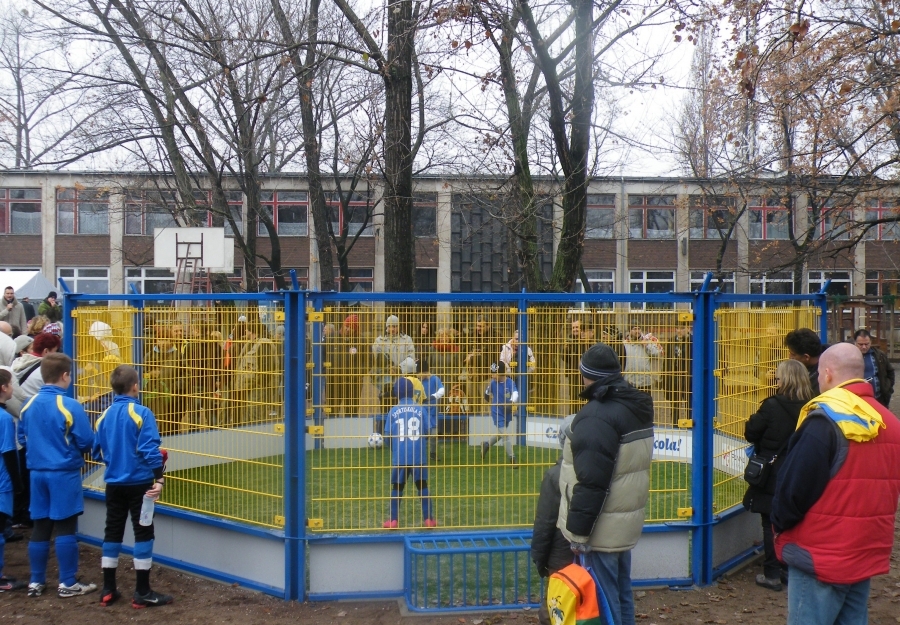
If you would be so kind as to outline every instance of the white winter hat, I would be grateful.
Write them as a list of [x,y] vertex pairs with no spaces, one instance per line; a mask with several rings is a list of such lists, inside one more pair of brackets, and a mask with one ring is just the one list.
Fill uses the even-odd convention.
[[395,315],[391,315],[387,318],[386,323],[386,327],[395,326],[399,326],[399,318]]
[[417,363],[412,357],[408,357],[400,363],[400,370],[403,375],[409,375],[417,373]]

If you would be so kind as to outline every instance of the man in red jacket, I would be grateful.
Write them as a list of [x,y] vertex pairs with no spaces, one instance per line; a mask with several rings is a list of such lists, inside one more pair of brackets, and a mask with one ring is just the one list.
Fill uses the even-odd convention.
[[850,343],[835,344],[821,355],[818,366],[821,394],[803,408],[778,479],[771,517],[776,534],[776,554],[789,566],[788,625],[864,624],[868,622],[867,604],[871,577],[888,573],[893,542],[895,516],[900,496],[900,421],[875,399],[872,386],[863,379],[864,367],[860,351]]

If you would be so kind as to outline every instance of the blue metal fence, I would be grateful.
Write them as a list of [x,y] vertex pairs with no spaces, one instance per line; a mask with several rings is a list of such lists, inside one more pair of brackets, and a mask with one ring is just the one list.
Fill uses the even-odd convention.
[[[326,531],[310,515],[308,450],[323,447],[322,431],[327,419],[325,381],[329,364],[324,348],[324,324],[315,322],[332,307],[351,303],[371,307],[409,304],[445,307],[434,314],[447,314],[455,306],[502,306],[509,310],[521,335],[517,359],[526,362],[529,337],[529,313],[534,307],[555,306],[561,310],[587,308],[618,307],[625,316],[640,312],[631,308],[638,305],[691,311],[693,326],[691,377],[692,451],[690,505],[684,518],[662,522],[645,530],[645,541],[650,543],[664,536],[685,536],[687,570],[635,583],[708,586],[726,565],[752,555],[752,546],[716,562],[715,527],[740,513],[714,509],[714,466],[715,372],[717,359],[715,311],[723,307],[751,305],[763,301],[770,305],[804,303],[820,308],[824,330],[825,295],[757,296],[726,295],[706,290],[709,281],[702,290],[691,293],[649,294],[463,294],[319,293],[295,291],[261,294],[215,294],[216,301],[227,303],[273,304],[283,313],[284,389],[283,422],[283,527],[270,535],[282,537],[284,545],[284,584],[273,592],[287,599],[405,596],[412,610],[450,610],[533,605],[541,593],[541,586],[528,557],[529,528],[496,528],[468,532],[413,529],[403,534],[387,535],[380,531]],[[328,588],[323,578],[341,574],[341,568],[321,569],[323,561],[334,567],[338,555],[354,553],[369,561],[376,552],[388,568],[401,562],[400,583],[385,580],[384,585]],[[73,329],[77,308],[89,305],[129,305],[139,312],[146,301],[158,301],[160,296],[71,294],[64,287],[64,349],[79,361]],[[529,388],[526,381],[519,413],[518,444],[524,445]],[[189,303],[208,300],[210,296],[166,295],[166,301]],[[350,558],[347,565],[365,570],[366,562]],[[241,536],[241,525],[233,522],[228,528]],[[246,535],[258,536],[260,530],[248,527]],[[402,551],[402,560],[391,559]],[[229,580],[229,572],[219,576]]]

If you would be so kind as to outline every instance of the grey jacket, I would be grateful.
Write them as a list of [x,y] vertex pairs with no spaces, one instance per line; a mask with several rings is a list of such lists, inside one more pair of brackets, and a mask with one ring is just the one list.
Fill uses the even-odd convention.
[[[23,305],[15,297],[11,302],[7,302],[4,298],[0,298],[0,321],[6,321],[11,325],[18,329],[19,333],[24,334],[27,330],[27,321]],[[13,305],[12,309],[6,309],[9,303]]]
[[635,389],[617,374],[613,379],[596,382],[581,395],[589,401],[576,416],[567,434],[560,473],[561,496],[558,525],[567,539],[574,542],[587,542],[594,551],[617,552],[631,550],[641,536],[645,506],[649,496],[650,470],[653,446],[653,404],[649,395]]

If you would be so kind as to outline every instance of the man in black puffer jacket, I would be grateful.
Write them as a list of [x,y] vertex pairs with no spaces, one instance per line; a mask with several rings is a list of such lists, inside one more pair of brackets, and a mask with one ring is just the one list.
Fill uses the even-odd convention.
[[567,431],[560,474],[561,501],[558,525],[576,552],[585,553],[609,602],[615,625],[633,625],[635,617],[630,575],[631,567],[631,550],[641,536],[645,505],[649,497],[650,469],[653,444],[653,403],[649,394],[637,390],[622,377],[617,354],[608,346],[598,342],[583,355],[580,367],[585,388],[581,396],[589,401],[577,414]]

